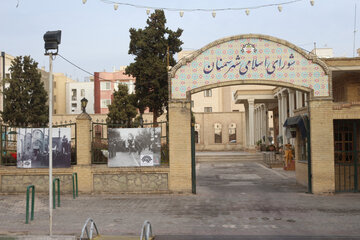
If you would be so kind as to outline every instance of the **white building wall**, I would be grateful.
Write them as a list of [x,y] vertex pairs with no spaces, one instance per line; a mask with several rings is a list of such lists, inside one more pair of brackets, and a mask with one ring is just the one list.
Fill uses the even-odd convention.
[[[81,107],[81,100],[84,96],[88,101],[86,109],[86,112],[90,114],[94,114],[94,83],[92,82],[73,82],[71,83],[66,83],[66,113],[69,114],[79,114],[82,112]],[[76,95],[73,95],[73,90],[76,90]]]

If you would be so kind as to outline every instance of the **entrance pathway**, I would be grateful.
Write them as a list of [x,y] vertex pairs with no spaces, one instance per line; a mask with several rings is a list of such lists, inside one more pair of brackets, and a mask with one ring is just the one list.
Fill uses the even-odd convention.
[[[83,224],[89,216],[94,219],[101,233],[108,234],[139,235],[142,224],[145,220],[150,220],[152,224],[154,233],[162,239],[303,239],[307,236],[328,236],[323,239],[357,239],[356,236],[360,236],[360,194],[343,194],[318,196],[305,193],[306,188],[296,184],[293,172],[285,172],[280,169],[269,169],[263,166],[260,161],[202,162],[197,165],[197,195],[134,195],[81,195],[74,201],[71,195],[62,196],[61,207],[54,210],[54,234],[60,235],[69,234],[75,234],[79,236]],[[25,224],[25,192],[24,195],[0,195],[0,234],[42,235],[48,233],[48,200],[47,195],[36,195],[35,218],[30,224]],[[337,236],[345,236],[341,238],[333,238]]]

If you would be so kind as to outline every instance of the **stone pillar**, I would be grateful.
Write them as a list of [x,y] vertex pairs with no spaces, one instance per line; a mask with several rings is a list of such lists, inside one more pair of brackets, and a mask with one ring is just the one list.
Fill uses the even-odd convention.
[[262,141],[262,143],[264,143],[263,139],[264,133],[264,129],[263,122],[264,124],[263,120],[264,118],[263,105],[260,105],[259,108],[259,126],[260,132],[259,136]]
[[284,123],[287,118],[287,96],[284,92],[283,90],[282,97],[282,115],[281,128],[283,139],[283,144],[286,144],[287,142],[286,134],[285,129],[283,126]]
[[266,102],[264,105],[264,127],[265,143],[267,145],[269,145],[269,139],[268,141],[269,131],[269,124],[268,109],[268,105]]
[[302,96],[303,96],[302,92],[298,91],[296,91],[296,103],[297,109],[304,107],[302,104]]
[[173,192],[184,192],[191,193],[192,189],[191,164],[191,124],[190,101],[182,100],[174,100],[169,102],[169,160],[170,164],[169,185],[169,190]]
[[335,184],[336,178],[334,160],[334,138],[332,137],[333,129],[333,115],[331,115],[333,105],[331,100],[317,100],[309,102],[309,106],[311,115],[310,121],[311,149],[312,179],[312,189],[314,194],[331,193],[335,192]]
[[[283,111],[282,106],[282,94],[278,93],[277,95],[278,103],[278,130],[279,136],[282,136],[282,124],[281,126],[282,118]],[[278,142],[279,145],[282,145],[280,144],[282,143]]]
[[248,99],[249,107],[249,148],[255,148],[254,131],[254,99]]
[[248,103],[246,103],[244,104],[245,112],[245,142],[244,147],[248,148],[249,146],[249,107]]
[[76,130],[77,160],[77,165],[73,166],[73,171],[78,173],[78,188],[80,192],[91,193],[93,190],[93,179],[91,165],[91,117],[86,113],[82,113],[76,117]]
[[255,145],[258,140],[258,126],[257,128],[258,124],[257,126],[258,122],[258,118],[257,109],[254,104],[254,126],[253,124],[254,132],[254,144],[255,142]]
[[287,91],[289,92],[288,96],[289,100],[289,117],[293,117],[294,115],[295,104],[294,101],[294,91],[290,89]]

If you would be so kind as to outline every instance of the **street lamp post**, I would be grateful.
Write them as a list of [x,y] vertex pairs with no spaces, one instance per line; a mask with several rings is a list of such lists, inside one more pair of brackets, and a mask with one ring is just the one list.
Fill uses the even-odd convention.
[[88,101],[85,97],[82,99],[81,100],[81,104],[82,112],[85,113],[86,113],[86,108]]
[[53,56],[57,55],[58,51],[58,46],[61,42],[61,31],[60,30],[56,31],[48,31],[44,34],[43,38],[45,42],[45,55],[49,55],[49,137],[48,135],[49,141],[49,235],[52,236],[52,222],[53,218],[52,213],[53,205],[52,207],[53,201],[53,197],[52,192],[53,194],[52,183],[52,163],[53,165],[52,156],[52,114],[53,108],[52,104],[53,92],[52,86],[53,82],[52,76],[53,68],[52,64]]

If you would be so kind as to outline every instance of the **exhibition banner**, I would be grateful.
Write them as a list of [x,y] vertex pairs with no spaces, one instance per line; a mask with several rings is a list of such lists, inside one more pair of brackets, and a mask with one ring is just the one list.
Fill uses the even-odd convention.
[[[17,168],[47,168],[49,165],[49,128],[19,128],[17,134]],[[52,139],[53,167],[62,168],[67,168],[71,166],[71,128],[53,128],[52,133]]]
[[126,167],[149,166],[160,165],[161,155],[161,127],[155,128],[108,128],[108,167]]

